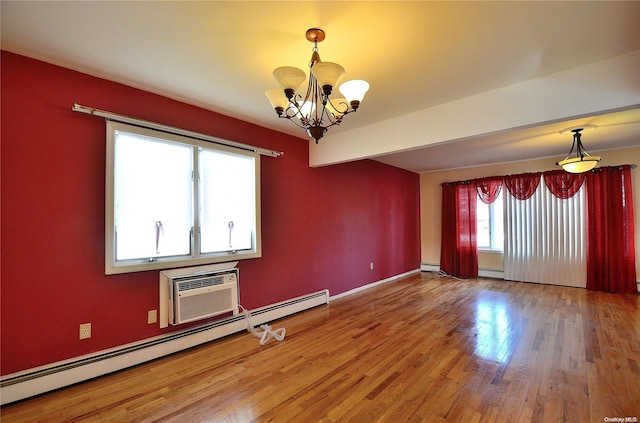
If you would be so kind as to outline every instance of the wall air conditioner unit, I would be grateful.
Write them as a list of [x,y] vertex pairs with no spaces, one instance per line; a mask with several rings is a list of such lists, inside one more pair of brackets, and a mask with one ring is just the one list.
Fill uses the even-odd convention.
[[160,326],[165,328],[168,324],[177,325],[203,319],[230,312],[238,315],[238,270],[233,262],[213,265],[170,270],[160,272]]

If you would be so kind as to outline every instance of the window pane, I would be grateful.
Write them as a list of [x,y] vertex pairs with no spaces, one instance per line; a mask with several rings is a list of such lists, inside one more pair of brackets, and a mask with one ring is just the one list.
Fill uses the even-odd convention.
[[254,244],[256,187],[255,186],[255,166],[253,157],[218,151],[202,149],[199,154],[200,185],[200,221],[201,253],[210,253],[234,251],[252,249]]
[[184,255],[190,255],[192,218],[192,147],[169,143],[129,133],[117,132],[115,141],[114,196],[114,214],[116,237],[116,260],[140,259]]
[[477,198],[477,244],[478,248],[490,248],[491,246],[490,218],[489,206]]
[[491,227],[491,249],[503,250],[504,246],[504,226],[503,215],[504,211],[503,209],[504,205],[503,200],[502,193],[503,189],[495,201],[491,206],[491,220],[492,218]]

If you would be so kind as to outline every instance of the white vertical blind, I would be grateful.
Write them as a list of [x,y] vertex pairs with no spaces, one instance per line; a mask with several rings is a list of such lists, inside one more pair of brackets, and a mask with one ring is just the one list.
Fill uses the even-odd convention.
[[584,186],[571,198],[564,200],[556,197],[555,197],[542,182],[532,197],[526,200],[517,200],[505,189],[505,242],[504,261],[505,279],[517,281],[534,282],[577,287],[586,287],[586,246],[585,201]]

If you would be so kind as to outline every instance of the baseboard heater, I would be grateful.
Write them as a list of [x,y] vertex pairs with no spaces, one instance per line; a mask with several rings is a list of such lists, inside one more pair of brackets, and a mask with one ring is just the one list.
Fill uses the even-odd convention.
[[[479,269],[478,276],[493,278],[500,279],[504,279],[504,272],[495,270],[487,270]],[[438,265],[433,265],[422,263],[420,271],[431,272],[438,272],[440,269]],[[638,294],[640,294],[640,280],[636,281],[637,289]]]
[[[485,269],[478,269],[478,276],[483,277],[499,279],[504,279],[504,271]],[[420,270],[427,272],[439,272],[440,270],[439,265],[434,265],[422,263]]]
[[[0,398],[3,405],[44,393],[139,364],[230,335],[247,329],[246,319],[242,314],[229,317],[202,325],[114,348],[78,358],[52,364],[5,376],[0,379]],[[329,303],[329,290],[324,290],[260,308],[251,310],[253,325],[259,325],[324,304]]]

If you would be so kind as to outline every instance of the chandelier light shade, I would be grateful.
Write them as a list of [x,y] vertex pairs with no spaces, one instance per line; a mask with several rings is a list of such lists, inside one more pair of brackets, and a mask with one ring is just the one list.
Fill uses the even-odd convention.
[[272,88],[267,90],[266,90],[265,94],[276,111],[279,109],[282,110],[288,106],[289,101],[283,94],[282,89],[278,88]]
[[591,156],[584,148],[581,141],[581,131],[585,128],[576,128],[571,130],[573,133],[573,145],[568,155],[561,161],[556,163],[566,171],[570,173],[584,173],[594,168],[600,160],[601,156]]
[[277,68],[273,71],[273,75],[275,79],[283,90],[289,90],[296,91],[303,82],[305,81],[306,77],[305,73],[301,70],[297,68],[289,66],[285,66]]
[[280,88],[267,89],[265,93],[279,118],[286,118],[296,125],[306,130],[307,134],[317,143],[330,127],[340,124],[344,116],[357,110],[369,87],[367,81],[357,80],[348,81],[339,86],[340,97],[334,91],[346,73],[342,66],[336,63],[321,61],[318,51],[318,43],[324,40],[325,34],[323,30],[318,28],[312,28],[306,31],[306,39],[314,43],[311,60],[309,64],[310,68],[306,92],[304,96],[298,92],[307,77],[304,71],[291,66],[278,67],[272,73]]
[[346,82],[339,87],[339,91],[344,95],[352,106],[352,107],[357,108],[360,102],[361,102],[369,88],[369,84],[365,81],[361,80],[352,80]]
[[329,62],[320,62],[313,65],[311,71],[316,79],[319,86],[323,88],[323,93],[327,95],[331,95],[333,86],[336,86],[345,74],[345,69],[338,64]]

